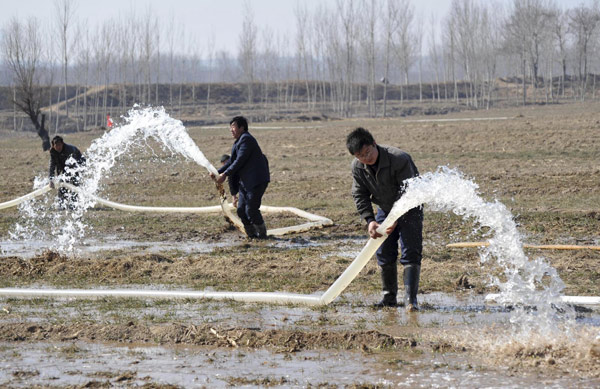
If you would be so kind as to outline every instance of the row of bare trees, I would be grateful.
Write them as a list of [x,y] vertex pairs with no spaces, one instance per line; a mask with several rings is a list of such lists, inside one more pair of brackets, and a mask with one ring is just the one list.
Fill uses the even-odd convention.
[[[505,96],[525,104],[529,101],[550,101],[567,97],[582,100],[589,96],[595,97],[595,72],[599,63],[600,11],[597,1],[562,10],[550,0],[514,0],[510,3],[467,0],[454,0],[447,14],[441,16],[416,14],[413,0],[337,0],[332,8],[321,5],[312,10],[299,0],[294,7],[296,31],[293,37],[275,33],[267,26],[257,27],[250,1],[244,4],[244,21],[240,28],[237,53],[216,48],[214,35],[200,39],[191,35],[174,18],[163,22],[149,8],[129,18],[107,20],[95,26],[78,19],[75,0],[55,0],[55,14],[49,26],[36,19],[14,19],[2,28],[2,56],[17,107],[28,115],[38,130],[43,130],[42,110],[53,127],[72,126],[78,130],[100,125],[109,111],[123,112],[135,102],[180,108],[190,98],[183,95],[186,84],[192,87],[192,102],[210,112],[215,83],[244,83],[247,106],[276,110],[299,104],[308,112],[334,112],[342,116],[353,116],[360,109],[371,117],[388,115],[390,86],[400,87],[400,105],[407,99],[450,101],[475,107],[488,107],[503,97],[498,92],[498,79],[519,80],[520,88]],[[407,92],[410,85],[418,85],[418,97]],[[207,84],[200,96],[195,88],[201,84]]]

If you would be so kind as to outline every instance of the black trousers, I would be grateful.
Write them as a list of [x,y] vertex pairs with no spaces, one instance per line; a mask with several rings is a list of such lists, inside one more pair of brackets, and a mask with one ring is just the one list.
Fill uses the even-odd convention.
[[262,199],[268,185],[267,183],[255,186],[249,190],[244,188],[240,185],[238,196],[238,201],[237,214],[245,225],[253,224],[256,225],[260,225],[265,222],[259,209],[261,205]]
[[[396,263],[398,259],[398,242],[401,246],[401,252],[400,263],[404,265],[411,264],[421,265],[422,249],[423,212],[422,207],[417,207],[410,210],[399,218],[396,227],[376,252],[377,261],[379,266]],[[381,223],[388,215],[379,208],[376,217],[377,223]]]
[[[78,194],[75,192],[61,186],[58,190],[58,197],[60,206],[63,208],[73,209],[75,204],[78,200]],[[66,177],[65,182],[69,183],[75,186],[79,186],[80,182],[79,175]]]

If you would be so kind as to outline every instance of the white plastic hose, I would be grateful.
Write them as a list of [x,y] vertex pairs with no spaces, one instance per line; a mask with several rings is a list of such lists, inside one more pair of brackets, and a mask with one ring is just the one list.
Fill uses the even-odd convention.
[[[80,188],[67,183],[60,183],[60,185],[69,189],[90,197],[95,201],[106,206],[125,211],[138,212],[153,212],[176,213],[215,213],[221,211],[230,219],[235,226],[243,232],[244,230],[243,224],[237,215],[232,212],[233,208],[232,204],[227,203],[224,196],[221,197],[221,206],[199,207],[157,207],[139,206],[122,204],[106,200],[93,195],[89,195],[82,192]],[[311,222],[300,225],[268,230],[267,234],[273,236],[281,236],[289,233],[306,231],[314,228],[332,225],[333,221],[327,218],[317,215],[292,207],[261,206],[260,210],[266,213],[274,213],[289,212],[312,221]]]
[[6,288],[0,289],[0,296],[11,297],[112,297],[149,298],[190,298],[224,300],[232,300],[244,302],[255,302],[279,304],[301,304],[309,306],[316,306],[327,305],[337,298],[358,275],[385,239],[385,236],[377,239],[370,239],[362,250],[348,267],[323,295],[319,296],[288,293],[250,292],[174,291],[150,291],[146,290],[102,289],[89,290],[79,289],[34,289]]
[[386,238],[385,229],[395,221],[388,216],[377,230],[384,235],[376,239],[369,239],[365,246],[348,267],[328,289],[325,293],[320,296],[285,293],[251,292],[207,292],[168,291],[126,290],[111,290],[103,289],[99,290],[65,289],[26,289],[8,288],[0,289],[0,296],[15,297],[106,297],[110,296],[118,297],[155,298],[192,298],[224,300],[232,300],[246,302],[258,302],[280,304],[301,304],[311,306],[327,305],[337,298],[358,275]]
[[373,256],[379,247],[387,237],[385,234],[384,236],[376,239],[369,239],[367,243],[358,255],[343,273],[321,297],[318,305],[327,305],[337,298],[358,275],[367,263]]
[[[204,298],[220,300],[233,300],[245,302],[263,302],[279,304],[301,304],[312,306],[327,305],[337,298],[357,276],[386,238],[385,229],[392,224],[399,216],[390,215],[382,222],[378,230],[383,236],[376,239],[369,239],[365,246],[348,267],[323,295],[319,296],[286,293],[250,292],[223,292],[163,291],[131,290],[113,290],[51,289],[24,289],[10,288],[0,289],[0,296],[27,297],[104,297],[110,296],[148,298]],[[221,198],[221,206],[211,207],[186,208],[172,207],[147,207],[126,205],[102,199],[96,196],[88,195],[100,204],[126,211],[187,212],[217,212],[220,208],[235,223],[242,224],[238,217],[231,212],[232,206],[226,203],[224,197]],[[309,229],[315,226],[323,226],[332,224],[332,220],[291,207],[282,207],[262,206],[260,211],[271,212],[290,212],[312,221],[302,225],[270,230],[271,235],[281,235],[289,232]],[[47,186],[39,190],[21,198],[21,202],[46,192],[51,189]],[[79,187],[60,182],[60,186],[82,193]]]
[[232,300],[244,302],[263,302],[268,303],[318,305],[320,298],[316,296],[303,295],[286,293],[240,292],[181,291],[151,291],[147,290],[107,289],[34,289],[4,288],[6,289],[0,289],[0,295],[8,297],[68,297],[89,298],[112,297],[139,298],[155,298],[164,299],[185,298],[204,299],[227,300]]
[[6,202],[0,203],[0,209],[2,209],[16,206],[23,202],[41,195],[51,190],[52,188],[48,185],[44,187],[36,190],[28,194],[12,200]]
[[[55,186],[63,187],[89,197],[98,203],[112,208],[130,212],[152,212],[175,213],[214,213],[223,212],[239,230],[244,231],[243,224],[237,215],[231,211],[234,209],[231,204],[226,202],[225,197],[221,197],[221,205],[216,206],[198,207],[154,207],[123,204],[104,199],[97,196],[85,193],[80,188],[68,183],[60,182]],[[307,231],[311,229],[332,225],[333,221],[322,216],[317,215],[292,207],[263,206],[259,209],[266,213],[275,213],[288,212],[309,220],[309,222],[299,225],[267,230],[267,234],[271,236],[279,236],[291,233]],[[23,202],[46,193],[53,189],[48,185],[19,198],[6,202],[0,204],[0,209],[16,206]]]

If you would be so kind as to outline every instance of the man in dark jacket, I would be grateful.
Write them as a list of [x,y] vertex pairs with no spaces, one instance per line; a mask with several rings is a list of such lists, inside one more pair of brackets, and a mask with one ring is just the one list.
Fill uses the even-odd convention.
[[[373,239],[382,236],[376,230],[387,216],[396,200],[403,195],[405,188],[404,180],[418,176],[418,171],[409,154],[391,146],[377,145],[370,132],[362,128],[356,128],[347,137],[347,149],[355,157],[351,166],[353,178],[352,195],[358,212],[368,225],[368,233]],[[398,219],[395,224],[386,230],[388,237],[377,251],[376,255],[381,271],[383,298],[375,307],[396,306],[398,285],[397,275],[398,241],[401,245],[400,263],[404,266],[403,276],[405,291],[405,306],[408,311],[418,310],[417,298],[422,254],[422,229],[423,215],[422,206],[412,209]],[[377,204],[378,214],[374,215],[372,203]]]
[[215,178],[218,183],[223,183],[228,177],[232,196],[237,199],[237,213],[244,225],[247,237],[263,239],[267,237],[265,223],[260,211],[261,201],[270,180],[268,162],[256,140],[248,131],[248,122],[243,116],[236,116],[230,122],[230,130],[235,141],[232,147],[230,159],[218,170],[219,176]]
[[[86,161],[78,148],[72,145],[64,143],[62,136],[55,136],[51,142],[49,170],[50,186],[54,188],[55,184],[53,178],[57,175],[62,175],[64,181],[74,185],[79,185],[79,173],[76,168]],[[65,188],[61,187],[59,190],[59,199],[62,206],[72,206],[72,202],[77,200],[76,194],[69,191]]]

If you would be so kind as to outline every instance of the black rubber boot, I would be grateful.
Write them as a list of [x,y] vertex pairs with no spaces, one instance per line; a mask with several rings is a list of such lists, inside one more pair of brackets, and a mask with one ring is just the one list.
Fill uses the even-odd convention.
[[256,237],[259,239],[267,239],[267,229],[265,223],[263,223],[259,225],[254,225],[254,227],[256,231]]
[[383,296],[382,300],[374,305],[375,308],[392,307],[397,307],[398,274],[397,273],[397,265],[398,264],[394,263],[381,266],[381,275]]
[[417,296],[418,292],[420,275],[420,265],[409,264],[404,266],[403,272],[403,276],[405,292],[405,305],[408,312],[416,311],[419,309],[418,306]]
[[244,229],[248,239],[253,239],[257,237],[257,231],[255,226],[251,224],[244,224]]

